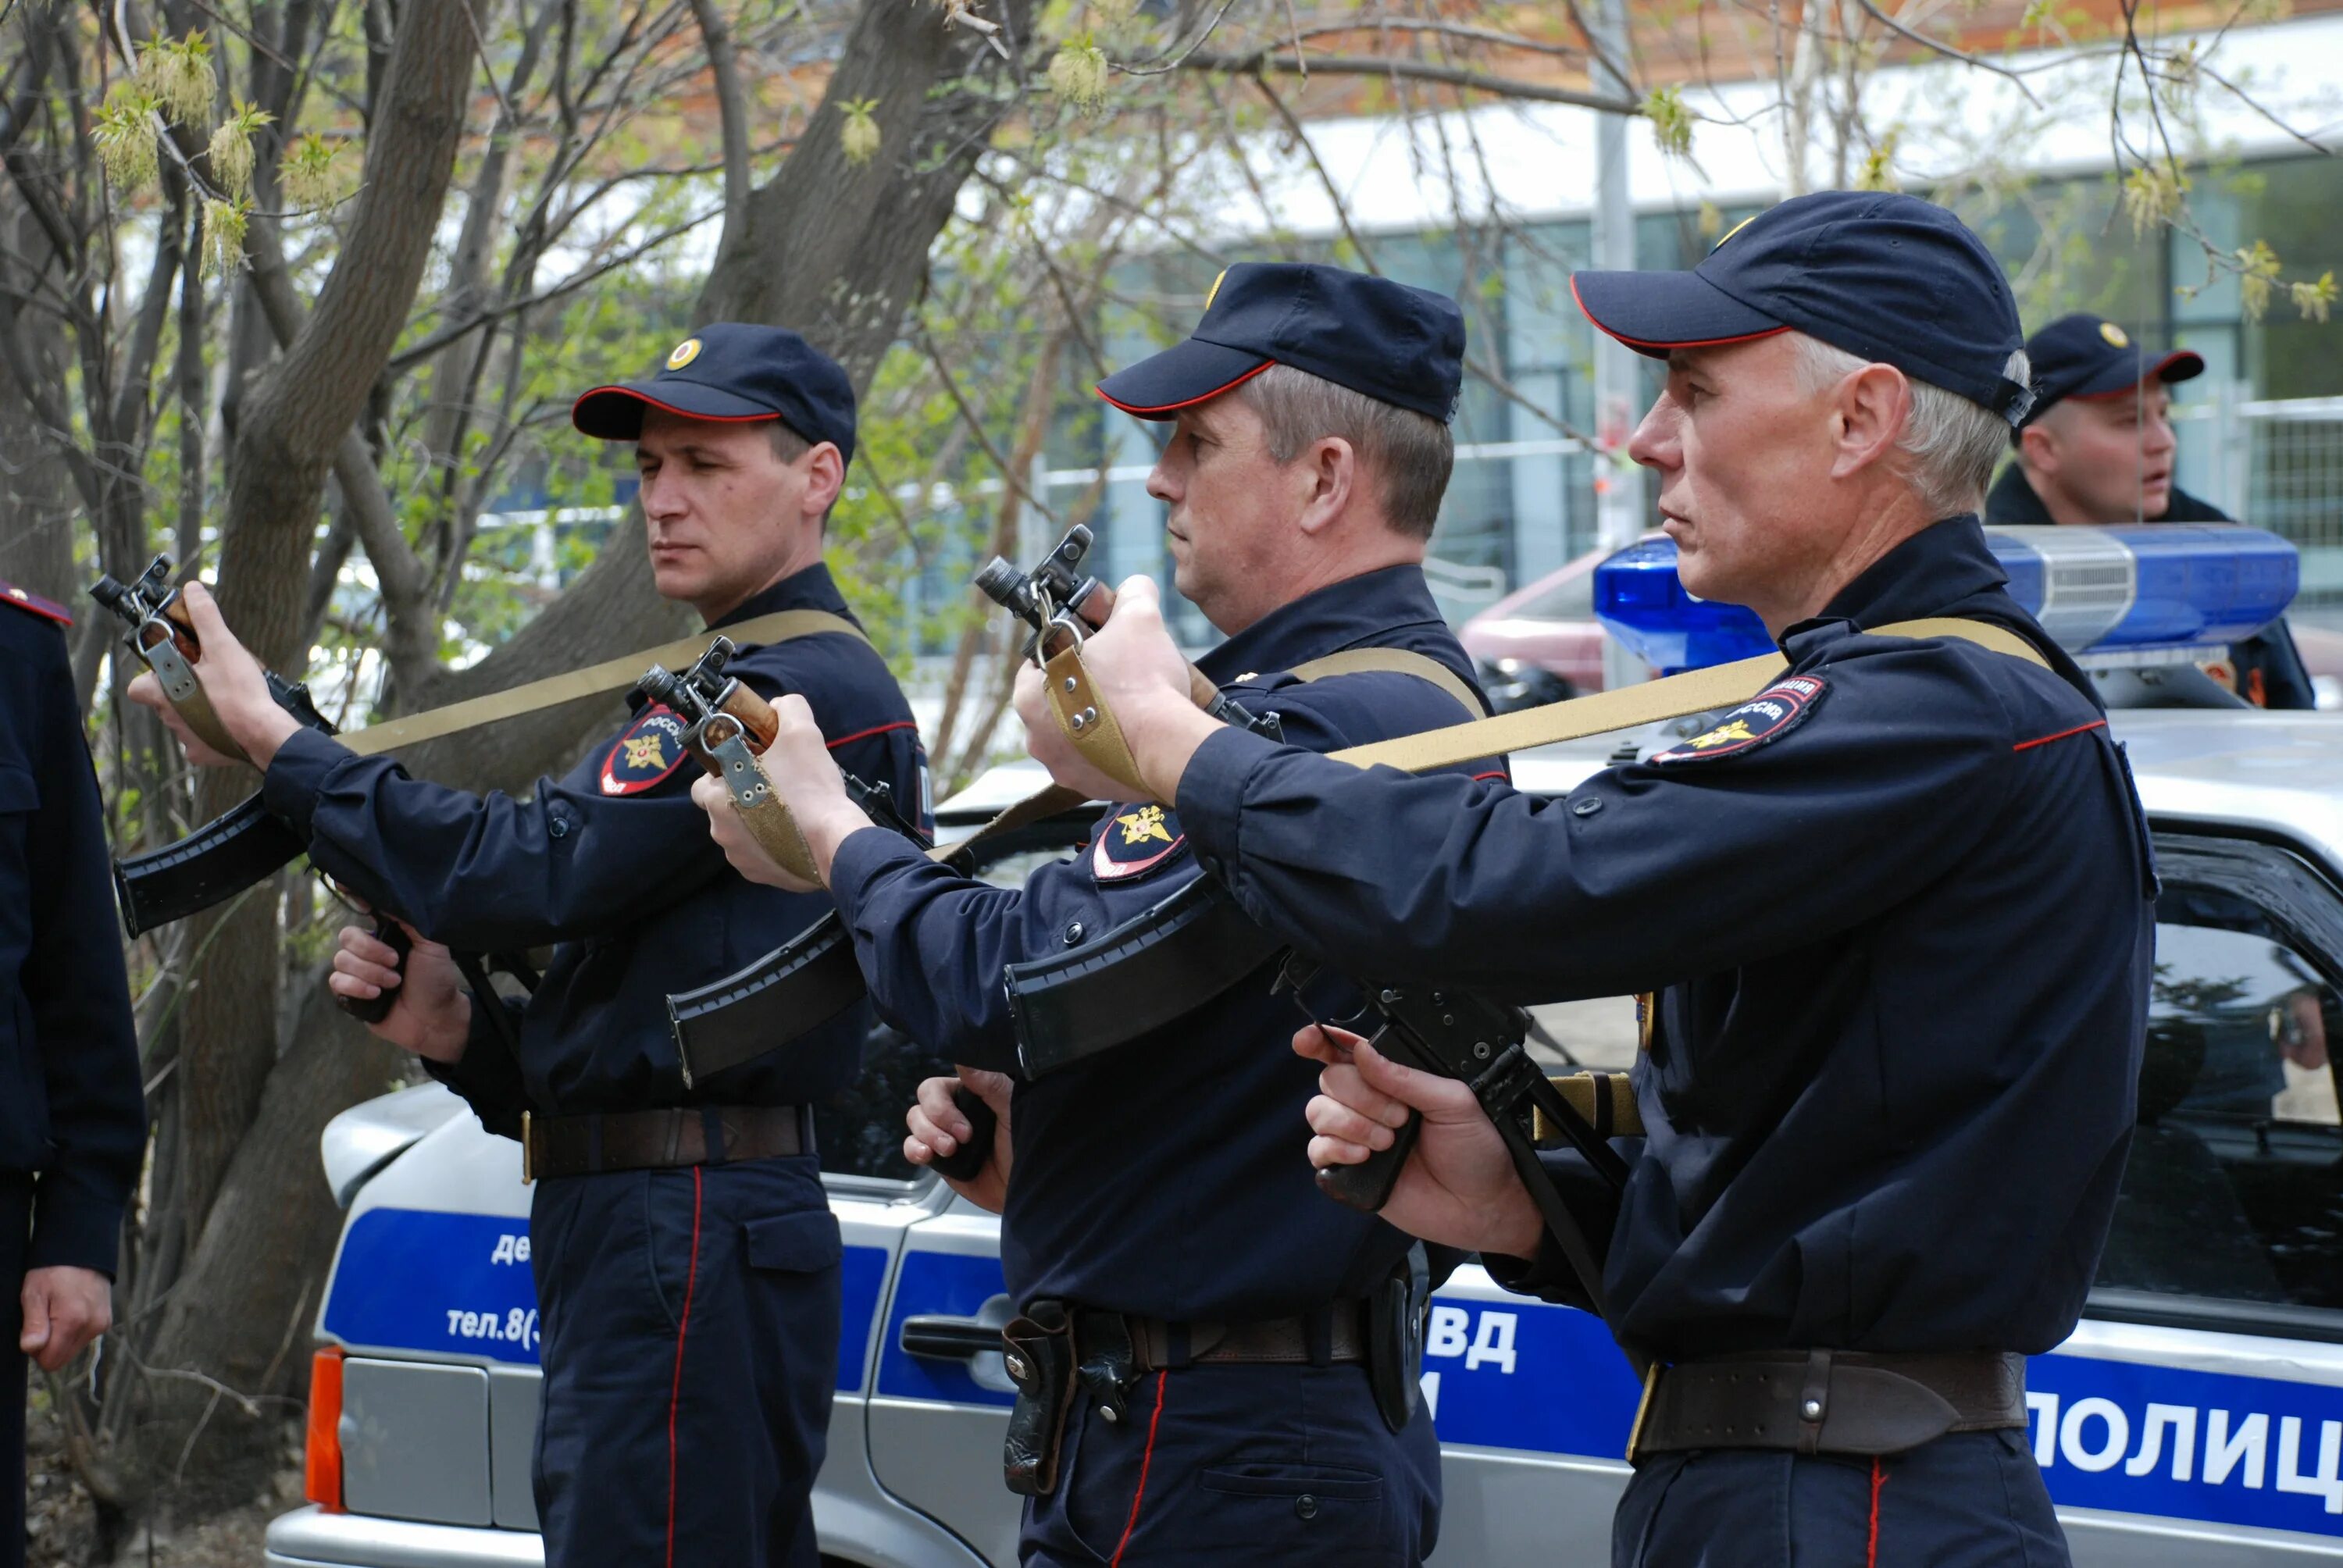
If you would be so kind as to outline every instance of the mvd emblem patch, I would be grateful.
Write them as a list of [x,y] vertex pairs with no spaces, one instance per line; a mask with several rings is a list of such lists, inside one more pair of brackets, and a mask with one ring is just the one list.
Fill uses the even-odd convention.
[[1825,691],[1825,679],[1815,676],[1791,676],[1781,680],[1728,712],[1715,727],[1650,758],[1653,764],[1670,764],[1722,758],[1745,752],[1775,739],[1799,724]]
[[1101,882],[1134,879],[1172,859],[1185,841],[1174,815],[1157,803],[1128,807],[1107,821],[1099,831],[1092,849],[1094,876]]
[[662,704],[649,707],[614,743],[603,764],[599,782],[605,795],[628,795],[650,789],[672,774],[687,756],[682,721],[671,709]]

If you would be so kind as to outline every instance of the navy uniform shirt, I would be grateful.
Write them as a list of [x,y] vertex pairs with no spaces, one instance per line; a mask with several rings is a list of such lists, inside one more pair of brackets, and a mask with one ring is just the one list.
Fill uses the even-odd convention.
[[[126,1202],[141,1169],[146,1130],[136,1033],[109,870],[103,811],[74,689],[60,608],[0,583],[0,1181],[20,1182],[37,1173],[27,1267],[74,1266],[111,1273]],[[0,1220],[22,1227],[22,1208]]]
[[[2274,709],[2311,709],[2317,707],[2316,690],[2286,621],[2282,617],[2256,635],[2229,646],[2236,690],[2258,705]],[[2007,464],[1987,495],[1985,515],[1987,524],[2018,526],[2050,526],[2056,523],[2016,461]],[[2147,520],[2152,523],[2235,522],[2221,509],[2173,486],[2163,516]]]
[[[409,777],[391,758],[362,758],[308,729],[287,741],[266,770],[267,807],[308,839],[313,863],[369,902],[405,917],[427,937],[465,951],[511,951],[554,945],[545,978],[519,1015],[518,1060],[478,1011],[464,1057],[454,1069],[434,1071],[469,1100],[491,1131],[516,1131],[519,1111],[568,1114],[692,1103],[783,1104],[822,1100],[854,1079],[868,1011],[859,1007],[780,1051],[684,1087],[665,998],[734,973],[818,919],[827,908],[820,895],[789,895],[743,881],[729,869],[689,790],[703,769],[683,751],[677,718],[655,706],[597,745],[560,780],[541,779],[528,799],[469,793]],[[870,783],[890,785],[907,819],[923,819],[924,759],[907,703],[881,658],[858,638],[832,632],[744,650],[727,668],[768,699],[790,691],[804,696],[841,767]],[[710,629],[790,608],[849,613],[825,566],[816,565],[753,597]]]
[[[1936,524],[1897,548],[1783,639],[1792,672],[1708,733],[1545,802],[1487,783],[1358,771],[1244,735],[1214,735],[1197,751],[1179,790],[1182,824],[1255,919],[1310,948],[1402,977],[1476,985],[1523,1003],[1662,990],[1658,1038],[1633,1073],[1648,1138],[1622,1145],[1633,1170],[1605,1269],[1614,1333],[1659,1359],[1771,1348],[2046,1352],[2073,1329],[2105,1242],[2130,1134],[2151,968],[2154,878],[2148,841],[2125,762],[2086,679],[2009,597],[1976,520]],[[1870,638],[1860,629],[1934,615],[1975,618],[2019,630],[2051,658],[2051,669],[1961,641]],[[1551,1256],[1524,1282],[1557,1286]]]
[[[1365,1292],[1406,1250],[1405,1237],[1318,1193],[1302,1144],[1318,1068],[1292,1053],[1291,1037],[1305,1020],[1291,998],[1272,995],[1270,965],[1172,1025],[1014,1088],[1011,1119],[1013,1162],[1001,1235],[1009,1294],[1021,1306],[1044,1297],[1171,1320],[1232,1322],[1295,1315]],[[1015,1073],[1016,1044],[1002,978],[1005,965],[1053,955],[1137,916],[1200,874],[1177,815],[1151,805],[1111,807],[1075,858],[1040,868],[1015,891],[957,877],[891,834],[856,833],[840,849],[830,881],[881,1014],[916,1040],[959,1062]],[[1471,678],[1471,662],[1443,619],[1418,568],[1404,565],[1335,583],[1280,608],[1206,655],[1201,667],[1251,713],[1276,712],[1289,743],[1321,750],[1464,721],[1457,698],[1416,677],[1373,671],[1299,684],[1282,672],[1316,658],[1361,645],[1413,649]],[[1341,987],[1319,987],[1312,1001],[1335,1006]]]

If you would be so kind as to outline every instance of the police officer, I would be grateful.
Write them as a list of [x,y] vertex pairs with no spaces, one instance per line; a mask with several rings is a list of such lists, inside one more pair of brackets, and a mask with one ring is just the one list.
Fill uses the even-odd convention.
[[84,737],[63,630],[72,620],[57,605],[0,581],[0,1269],[8,1371],[0,1388],[0,1568],[24,1563],[24,1422],[27,1356],[55,1372],[110,1326],[112,1277],[124,1211],[142,1163],[146,1128],[134,1020],[111,890],[101,802]]
[[[1129,584],[1085,662],[1148,780],[1251,915],[1316,950],[1531,1001],[1658,990],[1655,1028],[1632,1074],[1646,1137],[1618,1145],[1630,1165],[1623,1197],[1599,1211],[1576,1156],[1551,1162],[1601,1241],[1611,1328],[1651,1372],[1614,1536],[1615,1564],[2055,1563],[2066,1551],[2026,1438],[2022,1354],[2049,1351],[2074,1329],[2106,1240],[2128,1141],[2150,973],[2154,876],[2145,823],[2090,684],[2008,594],[1973,509],[2029,390],[2014,303],[1991,254],[1947,212],[1907,196],[1824,192],[1784,202],[1729,236],[1691,273],[1579,273],[1575,297],[1598,327],[1666,364],[1665,383],[1629,448],[1662,477],[1658,508],[1690,593],[1751,607],[1780,643],[1790,671],[1707,730],[1543,803],[1494,783],[1362,770],[1193,722],[1170,683],[1179,668],[1145,585]],[[1307,1031],[1296,1046],[1328,1064],[1310,1112],[1313,1163],[1357,1163],[1419,1107],[1427,1122],[1384,1216],[1413,1232],[1478,1250],[1514,1289],[1583,1301],[1490,1126],[1459,1084],[1403,1071],[1353,1038]],[[2015,637],[1879,634],[1920,618],[1960,618]],[[1039,729],[1035,750],[1069,773],[1056,729]]]
[[[1987,495],[1985,516],[1988,523],[2017,525],[2235,521],[2219,508],[2179,488],[2172,480],[2177,443],[2169,417],[2172,386],[2202,374],[2205,363],[2196,352],[2180,348],[2153,357],[2116,323],[2085,312],[2061,317],[2027,340],[2037,397],[2028,417],[2011,435],[2015,457]],[[2259,634],[2232,647],[2228,662],[2207,672],[2258,707],[2315,709],[2316,696],[2289,630],[2282,618]]]
[[[1368,1298],[1408,1261],[1408,1238],[1320,1194],[1293,1147],[1312,1075],[1287,1049],[1296,1013],[1263,969],[1131,1041],[1014,1086],[1008,1121],[1011,1161],[965,1189],[1004,1206],[1001,1245],[1008,1291],[1024,1318],[1009,1331],[1027,1398],[1011,1424],[1011,1484],[1030,1494],[1020,1549],[1028,1563],[1414,1563],[1433,1545],[1439,1488],[1437,1444],[1426,1412],[1378,1410],[1376,1377],[1414,1379],[1403,1349],[1373,1344]],[[1459,389],[1463,322],[1448,297],[1323,266],[1243,265],[1227,269],[1190,339],[1104,380],[1098,391],[1120,409],[1171,427],[1148,490],[1163,503],[1178,587],[1228,638],[1202,661],[1212,681],[1257,719],[1274,714],[1288,744],[1318,750],[1466,720],[1485,708],[1420,568],[1453,457],[1447,423]],[[767,757],[849,925],[881,1014],[970,1070],[1015,1070],[1019,1044],[1002,980],[1007,965],[1067,952],[1137,917],[1201,875],[1179,814],[1145,802],[1110,806],[1083,849],[1006,891],[953,874],[848,807],[799,710]],[[1343,651],[1416,655],[1418,672],[1382,668],[1301,681],[1296,669]],[[777,876],[716,792],[700,792],[737,866]],[[1055,1419],[1053,1358],[1078,1384],[1061,1432]],[[913,1138],[907,1151],[921,1163],[954,1141]],[[1336,1005],[1328,986],[1312,987],[1312,1007]]]
[[[867,1020],[860,1009],[775,1055],[684,1086],[663,998],[734,971],[804,926],[826,905],[742,884],[707,839],[676,716],[651,706],[526,799],[473,795],[410,778],[388,758],[361,758],[283,716],[199,586],[186,590],[206,653],[199,669],[219,719],[263,767],[266,804],[307,839],[313,862],[417,933],[402,980],[387,946],[346,930],[331,985],[343,997],[398,996],[377,1032],[417,1053],[497,1131],[525,1136],[544,1379],[535,1485],[549,1563],[816,1563],[809,1494],[824,1453],[840,1327],[840,1236],[819,1180],[809,1108],[853,1080]],[[803,608],[852,618],[821,558],[822,528],[854,448],[854,399],[842,370],[791,331],[719,322],[685,339],[649,381],[588,391],[572,420],[588,437],[635,443],[650,559],[661,595],[693,605],[713,630],[768,612]],[[905,699],[869,643],[843,628],[746,650],[728,668],[765,697],[801,692],[843,765],[908,803],[921,800],[924,762]],[[553,946],[550,966],[525,1006],[488,1005],[467,994],[443,945],[488,953]]]

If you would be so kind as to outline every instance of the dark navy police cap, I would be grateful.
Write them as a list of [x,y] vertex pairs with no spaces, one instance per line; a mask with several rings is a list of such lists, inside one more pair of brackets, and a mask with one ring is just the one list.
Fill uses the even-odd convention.
[[1185,341],[1107,377],[1096,387],[1102,398],[1142,418],[1163,419],[1229,390],[1274,363],[1285,364],[1365,395],[1447,423],[1453,414],[1461,387],[1464,323],[1456,302],[1441,294],[1329,266],[1290,264],[1239,264],[1227,268],[1214,283],[1202,319]]
[[2151,378],[2167,384],[2191,378],[2202,373],[2206,364],[2197,352],[2182,349],[2154,357],[2132,340],[2119,325],[2088,313],[2074,313],[2049,323],[2027,340],[2036,398],[2026,423],[2030,423],[2057,401],[2067,397],[2090,398],[2131,393]]
[[581,433],[604,440],[638,440],[646,406],[695,419],[739,423],[778,418],[810,443],[832,442],[849,462],[855,446],[856,408],[853,390],[841,367],[791,330],[748,323],[710,323],[675,347],[658,373],[647,381],[596,387],[581,396],[573,407],[573,424]]
[[1792,328],[1986,407],[2016,426],[2032,400],[2031,389],[2006,374],[2011,355],[2024,346],[2018,312],[2001,267],[1976,236],[1947,210],[1913,196],[1893,193],[1820,192],[1782,202],[1730,230],[1690,272],[1577,272],[1570,280],[1578,305],[1597,327],[1638,351],[1663,359],[1673,349],[1745,341]]

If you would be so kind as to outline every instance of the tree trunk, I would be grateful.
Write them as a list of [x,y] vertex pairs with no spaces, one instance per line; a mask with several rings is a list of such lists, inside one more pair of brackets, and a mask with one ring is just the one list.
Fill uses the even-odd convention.
[[[68,605],[75,597],[72,523],[78,510],[62,446],[66,433],[48,431],[33,409],[35,398],[15,380],[4,357],[0,359],[0,578]],[[15,311],[8,301],[0,298],[0,331],[12,315],[34,372],[47,380],[37,399],[52,407],[66,405],[68,356],[62,327],[54,313],[44,310]],[[45,236],[8,187],[0,185],[0,247],[13,252],[27,273],[43,271],[51,250]]]
[[[301,1285],[321,1280],[337,1221],[317,1169],[317,1135],[329,1114],[390,1086],[391,1060],[332,1007],[320,976],[312,980],[283,1055],[260,1020],[274,1018],[275,910],[264,895],[225,920],[186,1010],[179,1084],[218,1083],[199,1120],[241,1132],[238,1141],[182,1140],[193,1191],[217,1193],[188,1216],[194,1242],[149,1364],[204,1368],[247,1394],[297,1392],[307,1357],[278,1357],[291,1313],[317,1310]],[[755,193],[746,230],[702,293],[702,315],[789,323],[838,356],[860,387],[924,282],[926,252],[1014,92],[955,74],[994,70],[970,35],[946,33],[939,11],[915,0],[867,0],[814,127],[772,184]],[[324,296],[278,368],[246,397],[239,412],[220,579],[223,605],[242,637],[274,663],[296,662],[322,480],[404,318],[431,234],[447,187],[473,44],[457,0],[409,0],[369,149],[367,193]],[[589,570],[507,645],[469,670],[439,673],[402,691],[401,709],[430,708],[679,636],[691,618],[655,593],[638,517],[615,533]],[[613,723],[618,707],[606,698],[417,748],[399,759],[414,772],[466,789],[516,788],[568,765],[590,734]],[[857,169],[838,150],[840,100],[875,96],[888,141],[880,157]],[[186,1384],[147,1382],[156,1416],[145,1452],[166,1463],[203,1402],[179,1399]],[[1023,34],[1031,0],[1011,0],[1011,37]]]

